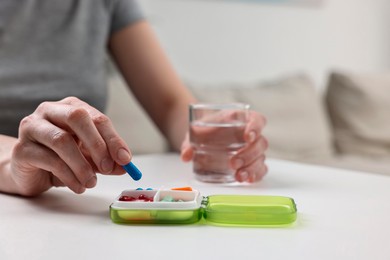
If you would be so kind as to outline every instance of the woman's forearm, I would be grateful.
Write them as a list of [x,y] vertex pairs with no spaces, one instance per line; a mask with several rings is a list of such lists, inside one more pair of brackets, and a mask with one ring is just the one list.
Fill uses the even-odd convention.
[[151,28],[148,23],[144,21],[129,26],[117,32],[111,37],[109,46],[114,59],[132,92],[143,107],[160,130],[167,138],[172,148],[179,151],[186,132],[188,129],[188,104],[194,102],[194,99],[189,91],[185,88],[170,62],[158,42]]
[[189,114],[188,109],[188,105],[195,102],[194,98],[182,96],[184,97],[172,107],[169,113],[167,113],[167,119],[164,126],[165,128],[165,134],[170,143],[172,147],[175,151],[180,151],[181,146],[185,136],[189,129],[188,126],[188,116]]
[[13,148],[17,140],[16,138],[3,135],[0,135],[0,192],[13,193],[18,193],[17,188],[14,181],[13,180],[11,174],[12,174],[11,169],[11,161]]

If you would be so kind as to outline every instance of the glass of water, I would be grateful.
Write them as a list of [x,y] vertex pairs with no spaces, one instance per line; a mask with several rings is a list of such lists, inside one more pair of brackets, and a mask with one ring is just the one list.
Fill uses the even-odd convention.
[[241,103],[218,104],[198,103],[190,105],[189,109],[190,113],[190,140],[191,144],[194,149],[193,164],[193,171],[197,179],[202,182],[221,183],[235,182],[235,170],[231,169],[230,158],[246,145],[244,138],[244,132],[248,119],[249,105]]

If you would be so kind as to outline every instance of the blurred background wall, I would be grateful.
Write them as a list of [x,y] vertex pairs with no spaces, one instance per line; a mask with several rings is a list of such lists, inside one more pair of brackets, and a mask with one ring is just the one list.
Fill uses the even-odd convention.
[[390,68],[390,0],[324,0],[321,6],[290,5],[216,0],[140,0],[141,5],[157,33],[163,46],[180,75],[187,80],[194,80],[198,82],[247,82],[279,76],[287,73],[304,72],[311,76],[319,88],[325,86],[328,72],[333,69],[341,69],[360,72],[375,71],[382,71]]

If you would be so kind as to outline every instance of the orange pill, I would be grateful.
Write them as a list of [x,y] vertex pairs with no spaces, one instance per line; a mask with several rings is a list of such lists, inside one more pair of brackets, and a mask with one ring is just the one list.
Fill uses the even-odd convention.
[[188,191],[192,191],[193,189],[191,187],[187,186],[188,187],[183,187],[171,188],[171,190],[175,190]]

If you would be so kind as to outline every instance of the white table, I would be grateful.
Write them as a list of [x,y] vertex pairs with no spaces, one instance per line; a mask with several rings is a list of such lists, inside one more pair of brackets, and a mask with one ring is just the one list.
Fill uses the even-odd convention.
[[[236,186],[198,183],[192,176],[191,165],[182,163],[176,154],[135,156],[133,160],[144,173],[143,179],[138,182],[132,181],[129,176],[99,176],[97,187],[88,191],[82,195],[76,195],[65,188],[53,189],[39,197],[30,199],[0,194],[0,259],[180,259],[184,260],[195,259],[332,259],[390,259],[390,181],[389,177],[269,159],[267,163],[269,167],[269,173],[263,181],[257,184]],[[201,224],[181,225],[145,225],[141,226],[113,224],[109,216],[109,206],[116,196],[124,189],[140,187],[166,188],[188,186],[199,189],[202,195],[223,194],[261,194],[289,196],[295,199],[298,207],[298,218],[296,223],[290,227],[276,228],[252,228],[220,227]]]

